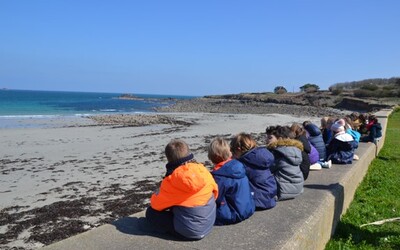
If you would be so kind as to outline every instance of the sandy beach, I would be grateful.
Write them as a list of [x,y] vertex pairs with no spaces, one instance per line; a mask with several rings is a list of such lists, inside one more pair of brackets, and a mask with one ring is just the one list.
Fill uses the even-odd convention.
[[[197,161],[204,163],[208,168],[212,167],[207,158],[206,147],[212,138],[219,136],[229,139],[233,135],[242,131],[252,133],[261,145],[264,141],[263,133],[266,127],[272,125],[287,125],[309,119],[319,125],[319,117],[300,117],[278,114],[231,114],[209,113],[166,113],[145,126],[135,125],[101,124],[87,118],[80,118],[73,121],[48,120],[46,126],[34,127],[0,128],[0,146],[1,150],[0,167],[1,174],[0,185],[0,249],[16,247],[23,249],[31,249],[40,247],[90,229],[124,216],[143,210],[147,206],[151,192],[155,190],[164,173],[166,161],[163,152],[165,146],[172,138],[180,138],[187,141]],[[29,123],[43,122],[30,120]]]

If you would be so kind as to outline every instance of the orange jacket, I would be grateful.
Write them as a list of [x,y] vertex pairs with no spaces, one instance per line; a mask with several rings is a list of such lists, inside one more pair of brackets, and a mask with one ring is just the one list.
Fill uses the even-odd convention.
[[160,190],[151,196],[151,207],[156,210],[161,211],[174,206],[194,207],[206,205],[213,193],[215,200],[218,196],[218,187],[209,171],[203,164],[195,163],[185,163],[174,170],[172,174],[164,178],[160,186]]

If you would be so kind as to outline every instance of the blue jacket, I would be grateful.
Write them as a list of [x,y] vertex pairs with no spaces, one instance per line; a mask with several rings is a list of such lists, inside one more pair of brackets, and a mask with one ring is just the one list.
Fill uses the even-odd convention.
[[315,148],[318,151],[320,160],[325,161],[327,156],[326,153],[326,145],[323,138],[321,130],[314,124],[309,124],[305,126],[306,131],[308,132],[309,136],[308,138],[310,142]]
[[240,161],[234,159],[227,162],[220,168],[211,172],[218,186],[219,193],[216,201],[217,207],[215,225],[234,224],[242,221],[250,217],[255,212],[255,205],[253,197],[251,193],[249,181],[246,175],[245,169],[243,165]]
[[261,209],[267,209],[275,207],[276,203],[275,196],[277,196],[277,184],[275,179],[271,172],[270,168],[274,163],[274,156],[267,148],[263,147],[257,147],[250,150],[240,157],[238,160],[244,164],[247,176],[250,182],[251,191],[252,190],[256,208]]
[[349,133],[341,133],[336,135],[335,135],[331,142],[329,144],[327,148],[328,158],[328,160],[332,160],[332,163],[337,164],[351,164],[353,160],[354,154],[354,150],[357,146],[358,144]]

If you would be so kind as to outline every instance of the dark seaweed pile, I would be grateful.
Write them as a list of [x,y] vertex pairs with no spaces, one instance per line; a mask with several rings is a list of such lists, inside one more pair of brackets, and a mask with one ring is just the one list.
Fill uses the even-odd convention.
[[[76,199],[56,202],[42,207],[28,210],[23,210],[27,207],[19,207],[17,206],[5,208],[0,211],[0,226],[8,225],[8,231],[0,235],[0,244],[2,245],[16,240],[19,234],[25,230],[30,230],[30,236],[25,242],[39,242],[46,245],[69,237],[88,230],[94,227],[111,222],[119,218],[144,210],[148,205],[145,201],[156,188],[158,184],[149,180],[145,180],[135,183],[135,188],[128,190],[122,189],[118,184],[114,184],[105,189],[96,197],[84,197]],[[83,218],[88,216],[93,217],[105,217],[93,225],[84,221]],[[101,197],[111,197],[111,199],[101,200]],[[112,197],[119,197],[113,199]]]

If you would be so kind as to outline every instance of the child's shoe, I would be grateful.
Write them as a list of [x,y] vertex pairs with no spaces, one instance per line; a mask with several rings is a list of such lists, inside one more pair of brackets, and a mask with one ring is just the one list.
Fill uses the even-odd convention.
[[328,169],[332,167],[332,162],[330,159],[329,161],[321,162],[322,169],[323,168],[328,168]]
[[321,164],[317,163],[316,163],[314,164],[313,164],[310,166],[310,170],[321,170],[322,169]]
[[355,154],[354,153],[353,160],[359,160],[359,156]]

